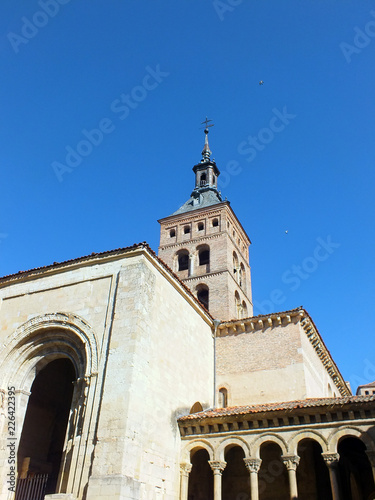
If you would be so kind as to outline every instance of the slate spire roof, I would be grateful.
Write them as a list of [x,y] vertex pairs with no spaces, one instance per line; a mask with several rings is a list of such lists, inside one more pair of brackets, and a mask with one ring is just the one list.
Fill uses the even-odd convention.
[[206,125],[210,120],[205,120],[206,126],[204,130],[205,136],[205,141],[202,153],[202,160],[192,168],[195,174],[195,187],[188,200],[176,211],[171,215],[176,215],[192,211],[201,208],[205,208],[222,202],[222,197],[217,185],[217,180],[220,173],[214,159],[211,159],[211,152],[208,141],[209,126],[210,127],[214,125]]

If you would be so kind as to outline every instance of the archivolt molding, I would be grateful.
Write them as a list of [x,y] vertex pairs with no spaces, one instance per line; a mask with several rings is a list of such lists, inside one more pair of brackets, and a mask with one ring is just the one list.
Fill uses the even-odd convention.
[[[30,358],[51,354],[65,353],[68,357],[80,359],[85,363],[83,377],[89,377],[97,373],[98,367],[98,356],[97,341],[93,330],[85,320],[74,314],[59,312],[36,316],[18,327],[5,344],[0,369],[3,375],[8,375],[22,364],[29,364]],[[46,335],[46,330],[51,330],[51,335]]]
[[375,451],[375,445],[374,441],[366,431],[357,427],[353,426],[345,426],[335,430],[329,435],[328,440],[328,448],[329,452],[336,453],[337,451],[338,444],[341,438],[350,437],[355,437],[359,439],[366,445],[367,451]]
[[229,447],[234,446],[238,446],[242,448],[245,454],[245,458],[251,458],[250,446],[246,440],[239,437],[229,437],[220,442],[218,446],[215,451],[215,459],[221,461],[225,461],[225,450]]
[[286,442],[283,438],[276,434],[272,433],[267,433],[261,435],[251,443],[251,446],[254,451],[256,458],[260,458],[260,446],[266,442],[271,442],[279,445],[282,451],[281,455],[286,455],[288,452],[288,447]]
[[205,449],[208,453],[210,458],[208,459],[213,460],[214,460],[214,449],[211,443],[207,440],[203,439],[199,439],[199,440],[188,441],[190,442],[182,449],[181,456],[181,461],[185,463],[190,463],[190,452],[195,449]]
[[298,444],[304,439],[310,439],[315,441],[319,443],[322,449],[322,453],[328,452],[328,440],[320,433],[314,430],[301,430],[292,436],[290,440],[288,440],[288,448],[290,453],[297,455]]

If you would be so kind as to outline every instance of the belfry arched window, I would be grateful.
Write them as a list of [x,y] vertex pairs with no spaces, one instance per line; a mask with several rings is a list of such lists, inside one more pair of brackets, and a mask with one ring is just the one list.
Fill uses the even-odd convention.
[[240,279],[239,283],[241,287],[245,290],[246,288],[246,275],[245,268],[243,263],[241,263],[240,266]]
[[188,270],[189,266],[189,254],[187,250],[181,250],[178,254],[178,263],[177,270],[180,271]]
[[200,303],[208,310],[209,310],[209,289],[207,285],[201,284],[197,286],[197,297]]
[[242,318],[247,318],[248,316],[248,312],[247,305],[245,301],[243,301],[242,304],[242,309],[241,314],[242,312]]
[[241,314],[242,308],[242,307],[239,294],[237,290],[235,293],[235,298],[234,296],[235,302],[236,314],[237,318],[241,318],[242,316],[242,312]]
[[206,173],[202,173],[200,177],[200,186],[202,186],[206,185],[207,180]]
[[205,265],[209,265],[210,263],[210,249],[208,245],[203,245],[199,247],[198,248],[198,252],[199,266]]
[[239,263],[237,254],[234,250],[233,255],[233,273],[235,277],[236,281],[238,281],[239,276]]

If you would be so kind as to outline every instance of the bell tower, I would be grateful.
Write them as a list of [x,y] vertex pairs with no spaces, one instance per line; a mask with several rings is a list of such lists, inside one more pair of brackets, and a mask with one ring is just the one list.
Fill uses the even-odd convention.
[[173,214],[158,221],[161,227],[160,237],[159,256],[178,276],[209,311],[214,318],[225,320],[249,317],[253,315],[250,266],[248,249],[251,242],[227,200],[223,201],[217,186],[217,181],[220,171],[211,156],[208,140],[209,127],[207,117],[205,122],[205,140],[201,161],[193,167],[195,178],[195,186],[188,200]]

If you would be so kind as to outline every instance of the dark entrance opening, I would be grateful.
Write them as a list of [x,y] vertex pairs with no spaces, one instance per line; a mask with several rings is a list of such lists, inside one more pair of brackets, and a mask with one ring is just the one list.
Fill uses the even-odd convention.
[[329,471],[321,454],[322,450],[321,445],[312,439],[307,438],[301,440],[298,444],[297,454],[300,458],[300,462],[296,470],[298,489],[298,496],[299,500],[332,500],[331,488],[330,484]]
[[25,466],[29,461],[28,470],[28,475],[43,474],[48,474],[48,480],[46,490],[47,494],[55,493],[57,484],[67,426],[74,388],[73,381],[77,378],[72,362],[64,357],[51,362],[39,372],[32,385],[18,451],[18,462],[19,472],[25,472]]
[[346,500],[369,499],[374,497],[375,491],[371,465],[366,454],[366,446],[360,439],[353,437],[344,437],[339,443],[338,448],[338,452],[340,456],[339,463],[339,469],[342,491],[342,499]]
[[213,500],[213,473],[210,467],[209,462],[210,457],[207,451],[203,449],[199,449],[191,452],[191,457],[192,469],[189,475],[188,500]]

